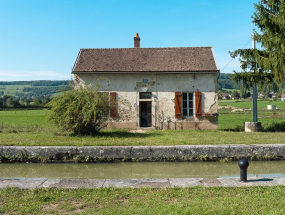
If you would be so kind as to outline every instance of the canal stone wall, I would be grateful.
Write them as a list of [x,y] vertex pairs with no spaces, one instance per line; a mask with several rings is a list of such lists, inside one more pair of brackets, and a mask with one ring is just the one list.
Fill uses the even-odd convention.
[[44,147],[34,146],[30,147],[20,146],[6,146],[0,147],[0,162],[22,162],[26,161],[30,162],[61,161],[94,162],[101,161],[145,161],[168,160],[176,161],[197,160],[210,160],[233,159],[247,158],[263,160],[264,159],[285,159],[285,144],[257,144],[255,145],[188,145],[166,146],[109,146],[87,147],[74,147],[48,146]]

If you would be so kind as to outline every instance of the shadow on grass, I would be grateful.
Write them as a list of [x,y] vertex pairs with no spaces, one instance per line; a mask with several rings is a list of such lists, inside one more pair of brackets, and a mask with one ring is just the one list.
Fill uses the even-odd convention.
[[145,138],[153,136],[162,136],[162,134],[160,133],[155,132],[137,133],[133,133],[129,131],[125,130],[114,130],[110,131],[101,131],[96,135],[99,137],[106,137],[127,138]]
[[90,137],[115,138],[144,138],[158,136],[162,136],[162,134],[157,132],[152,132],[134,133],[127,130],[119,130],[116,129],[112,130],[100,130],[97,134],[93,135],[80,135],[72,133],[68,135],[70,136],[85,137]]
[[225,131],[236,132],[240,132],[244,131],[244,126],[235,126],[237,127],[226,129],[218,129],[221,131]]

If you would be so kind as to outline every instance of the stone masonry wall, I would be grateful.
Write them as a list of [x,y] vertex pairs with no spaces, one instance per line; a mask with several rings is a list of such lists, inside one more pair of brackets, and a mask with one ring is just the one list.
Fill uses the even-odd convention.
[[114,146],[106,147],[102,146],[96,147],[40,147],[8,146],[0,147],[0,161],[3,162],[10,158],[10,161],[18,161],[33,160],[30,158],[44,158],[45,161],[53,160],[58,161],[73,160],[80,157],[84,161],[88,162],[89,158],[94,161],[112,161],[116,160],[120,161],[145,160],[151,161],[160,160],[210,160],[230,158],[237,159],[244,157],[249,158],[272,159],[285,158],[285,144],[257,144],[255,145],[192,145],[170,146]]

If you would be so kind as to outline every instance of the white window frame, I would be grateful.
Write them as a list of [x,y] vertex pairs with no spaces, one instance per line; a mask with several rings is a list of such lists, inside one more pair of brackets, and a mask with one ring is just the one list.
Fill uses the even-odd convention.
[[[182,117],[185,118],[189,118],[194,117],[195,113],[195,94],[192,92],[182,92],[182,103],[181,108],[182,106]],[[186,99],[187,104],[186,109],[184,106],[184,102]],[[192,101],[192,105],[193,103],[192,107],[189,107],[189,101]],[[187,113],[188,114],[184,115],[184,109],[188,110],[187,111]],[[190,98],[189,94],[192,94],[192,100]],[[185,100],[185,94],[187,95]],[[192,114],[191,111],[191,109],[192,110]],[[190,114],[191,113],[191,116]]]

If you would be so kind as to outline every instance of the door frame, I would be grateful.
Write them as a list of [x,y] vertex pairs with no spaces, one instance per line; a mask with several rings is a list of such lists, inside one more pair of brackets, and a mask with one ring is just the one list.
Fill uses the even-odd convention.
[[[152,127],[152,101],[139,101],[139,127]],[[142,126],[142,112],[141,107],[142,109],[142,103],[145,103],[147,110],[147,124],[146,126]],[[148,105],[150,105],[150,108],[148,108]],[[150,119],[150,123],[149,121]],[[148,112],[149,111],[151,112]]]

